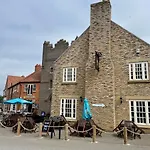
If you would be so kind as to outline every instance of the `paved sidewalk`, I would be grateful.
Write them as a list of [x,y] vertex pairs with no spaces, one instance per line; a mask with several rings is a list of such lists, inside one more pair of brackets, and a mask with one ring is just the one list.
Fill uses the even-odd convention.
[[0,150],[35,150],[33,149],[40,150],[85,150],[111,150],[150,150],[150,135],[146,135],[142,136],[142,139],[130,140],[127,142],[131,144],[129,145],[123,145],[123,139],[118,138],[114,136],[112,135],[114,134],[103,134],[102,137],[98,137],[97,139],[98,143],[91,143],[91,138],[86,138],[70,137],[70,139],[69,141],[65,141],[63,138],[63,136],[61,140],[59,140],[57,135],[52,139],[48,138],[50,137],[40,139],[38,136],[38,133],[30,134],[31,133],[25,134],[23,134],[19,137],[18,137],[13,133],[9,130],[2,128],[0,128]]

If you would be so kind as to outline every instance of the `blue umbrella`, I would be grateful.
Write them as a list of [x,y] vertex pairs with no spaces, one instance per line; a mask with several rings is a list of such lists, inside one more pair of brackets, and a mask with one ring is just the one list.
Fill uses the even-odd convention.
[[13,98],[15,99],[11,99],[4,102],[4,104],[18,104],[16,103],[23,104],[32,104],[34,102],[27,101],[23,99],[19,98]]
[[90,120],[92,117],[92,116],[89,103],[87,98],[84,99],[83,109],[82,118],[86,120]]

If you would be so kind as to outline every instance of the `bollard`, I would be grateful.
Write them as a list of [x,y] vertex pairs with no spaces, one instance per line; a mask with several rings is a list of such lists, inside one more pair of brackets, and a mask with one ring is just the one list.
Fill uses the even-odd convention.
[[93,131],[92,142],[95,143],[96,141],[96,126],[94,125],[92,125]]
[[65,140],[68,140],[68,124],[65,124]]
[[18,123],[17,130],[17,136],[20,136],[21,124],[20,119],[18,119]]
[[44,124],[40,123],[39,128],[39,135],[40,139],[42,136],[42,129],[43,125]]
[[59,139],[61,139],[61,127],[59,127]]
[[124,144],[127,144],[127,127],[124,127]]

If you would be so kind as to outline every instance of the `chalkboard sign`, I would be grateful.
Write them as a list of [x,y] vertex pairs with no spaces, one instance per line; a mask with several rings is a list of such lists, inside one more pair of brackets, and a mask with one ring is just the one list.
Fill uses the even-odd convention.
[[49,120],[45,120],[43,124],[42,131],[43,132],[45,133],[48,132],[50,124],[50,121]]

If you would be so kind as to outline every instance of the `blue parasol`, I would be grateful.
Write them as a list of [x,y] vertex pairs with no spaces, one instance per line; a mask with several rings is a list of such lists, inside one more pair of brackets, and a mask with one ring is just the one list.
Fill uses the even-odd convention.
[[86,120],[90,120],[92,117],[92,116],[89,103],[87,98],[85,98],[84,101],[83,107],[82,118]]
[[15,99],[11,99],[4,102],[4,104],[32,104],[34,103],[20,98],[13,98]]

